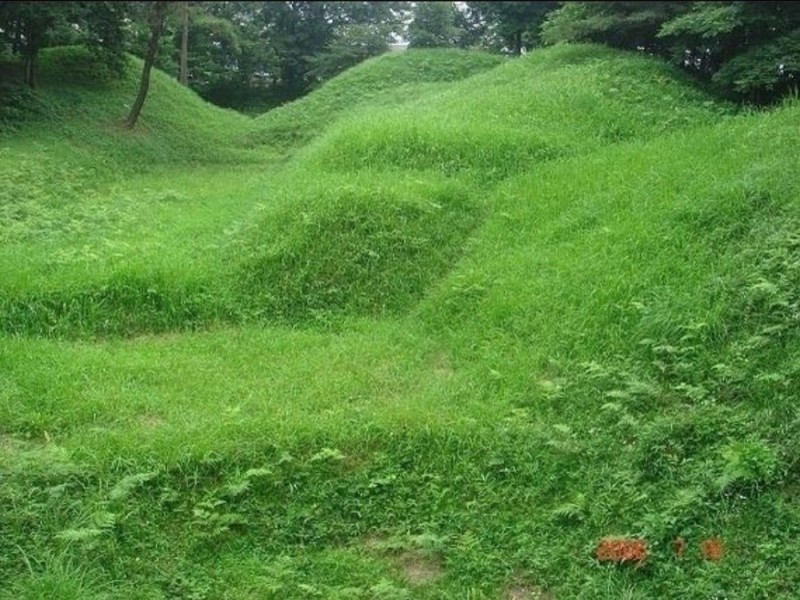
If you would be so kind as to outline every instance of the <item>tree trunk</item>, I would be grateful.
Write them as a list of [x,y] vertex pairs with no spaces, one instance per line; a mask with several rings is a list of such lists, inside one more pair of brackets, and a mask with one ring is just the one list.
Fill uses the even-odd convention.
[[147,96],[149,88],[151,70],[157,53],[159,41],[163,31],[165,18],[168,6],[168,3],[164,1],[153,2],[152,10],[149,21],[151,32],[144,63],[139,92],[125,123],[128,128],[133,128],[137,121]]
[[25,41],[23,49],[23,54],[25,58],[25,83],[32,88],[36,88],[36,60],[41,43],[41,36],[29,22],[25,29]]
[[17,54],[21,53],[23,49],[23,44],[22,25],[19,18],[15,23],[14,41],[12,45],[12,53]]
[[517,30],[514,34],[514,42],[513,53],[516,57],[521,55],[522,41],[522,30]]
[[32,88],[36,88],[36,74],[35,70],[36,54],[32,53],[33,54],[27,54],[25,58],[25,83]]
[[179,80],[182,85],[188,86],[188,43],[189,21],[189,2],[185,0],[182,4],[182,26],[183,26],[181,42],[180,65],[180,73]]

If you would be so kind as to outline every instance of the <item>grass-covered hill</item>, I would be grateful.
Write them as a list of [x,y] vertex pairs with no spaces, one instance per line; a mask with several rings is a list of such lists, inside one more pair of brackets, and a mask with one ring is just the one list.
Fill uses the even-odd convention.
[[[3,130],[0,207],[0,463],[0,598],[150,599],[350,598],[793,598],[800,585],[800,411],[800,267],[799,105],[791,102],[769,113],[737,114],[696,91],[656,61],[587,45],[543,50],[493,68],[476,54],[410,52],[382,57],[342,75],[303,100],[251,121],[207,106],[164,77],[144,109],[163,124],[131,133],[109,127],[119,88],[71,86],[52,80],[37,94],[43,106],[73,95],[81,111],[51,127],[46,114],[29,115]],[[94,137],[120,160],[163,145],[166,168],[144,160],[136,171],[99,169],[100,152],[69,153],[77,132],[93,114]],[[594,556],[599,540],[614,535],[647,540],[649,557],[643,564],[602,564]],[[212,121],[196,132],[166,111],[167,98],[184,99]],[[280,161],[256,139],[271,127],[291,132],[291,155]],[[221,137],[203,160],[181,160],[178,145],[208,143],[209,130]],[[420,61],[439,74],[410,98],[403,90]],[[723,560],[706,560],[700,542],[721,539]],[[59,170],[40,171],[42,156],[70,157]],[[370,101],[355,91],[362,88],[383,90]],[[377,74],[398,72],[396,88]],[[682,557],[673,552],[678,537],[688,544]]]
[[[98,107],[93,137],[119,148],[121,171],[149,146],[177,147],[185,138],[210,147],[207,159],[219,155],[218,167],[204,163],[209,179],[174,172],[182,157],[176,154],[161,162],[163,175],[150,174],[119,186],[114,177],[95,177],[96,160],[60,165],[23,152],[9,154],[7,221],[5,254],[16,267],[1,284],[0,313],[8,315],[2,330],[40,334],[77,335],[192,329],[213,323],[266,320],[294,323],[328,319],[328,314],[375,315],[406,312],[461,255],[464,242],[486,216],[486,189],[510,173],[535,169],[552,159],[585,153],[602,146],[719,120],[721,109],[683,83],[673,80],[659,62],[578,46],[556,49],[448,84],[446,80],[485,68],[494,58],[470,52],[428,51],[382,56],[338,77],[307,98],[278,110],[289,119],[293,113],[298,124],[333,119],[332,107],[345,89],[362,90],[362,107],[354,101],[340,104],[331,127],[287,166],[282,176],[242,177],[232,160],[244,125],[231,126],[231,114],[194,100],[210,125],[196,133],[192,121],[180,120],[154,134],[98,131],[114,122],[114,112]],[[404,91],[407,80],[428,76],[439,81],[435,92],[418,91],[393,110],[369,95],[393,76]],[[191,93],[158,77],[170,91],[164,94],[154,85],[150,120],[164,119],[177,98]],[[136,78],[134,68],[116,91],[91,89],[108,104],[123,103]],[[52,153],[71,153],[76,139],[61,134],[64,143]],[[33,250],[25,240],[33,236],[46,239]],[[229,127],[229,138],[216,140],[207,131],[221,133]],[[251,131],[259,131],[270,114],[255,121]],[[87,94],[84,107],[89,115],[95,97]],[[56,177],[62,185],[39,185]],[[589,118],[605,106],[604,117]],[[253,148],[246,158],[259,156]]]
[[[105,71],[93,64],[86,50],[80,47],[44,49],[38,60],[38,87],[35,91],[13,84],[19,77],[12,64],[0,63],[0,72],[5,80],[0,90],[0,132],[5,153],[11,150],[36,154],[37,163],[48,159],[54,166],[60,163],[129,173],[177,162],[218,163],[242,162],[248,159],[248,152],[231,144],[231,136],[246,130],[250,125],[250,119],[233,111],[218,108],[206,102],[162,72],[155,70],[151,80],[151,93],[143,111],[137,132],[132,136],[122,125],[138,92],[142,61],[130,56],[123,78],[104,77]],[[54,137],[60,140],[61,144],[51,144]]]
[[306,143],[324,131],[336,120],[345,114],[359,113],[358,109],[372,104],[382,110],[421,96],[426,97],[441,89],[449,89],[448,84],[491,69],[505,61],[499,56],[485,53],[450,49],[420,49],[402,54],[385,54],[365,61],[327,82],[310,95],[270,111],[256,119],[254,127],[245,135],[244,144],[288,150]]
[[367,168],[412,170],[431,169],[446,173],[462,172],[497,179],[517,172],[535,169],[539,162],[591,151],[613,143],[651,137],[717,119],[720,109],[686,82],[678,79],[674,70],[644,57],[628,56],[590,46],[564,46],[525,57],[453,84],[434,96],[421,95],[397,107],[378,106],[352,113],[309,149],[308,161],[315,166],[341,172]]

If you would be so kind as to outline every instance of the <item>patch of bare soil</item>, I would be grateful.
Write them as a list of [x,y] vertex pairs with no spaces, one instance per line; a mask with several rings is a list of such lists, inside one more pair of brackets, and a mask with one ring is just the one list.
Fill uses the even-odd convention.
[[449,357],[444,354],[440,354],[433,360],[433,369],[436,376],[442,379],[449,379],[455,374]]
[[152,414],[143,414],[138,417],[138,422],[146,429],[150,430],[158,428],[164,424],[164,420],[160,416]]
[[442,563],[437,557],[433,557],[419,550],[398,547],[391,539],[379,534],[371,534],[363,539],[363,543],[368,552],[379,555],[389,560],[402,574],[405,580],[412,586],[421,586],[436,582],[444,576],[444,569]]
[[11,437],[4,434],[0,434],[0,451],[9,453],[14,450],[17,445],[15,441]]
[[528,585],[516,585],[506,589],[504,596],[503,595],[504,600],[555,600],[555,597],[550,593],[538,586]]
[[52,443],[52,439],[47,432],[43,432],[43,437],[38,439],[21,439],[9,434],[0,434],[0,451],[8,453],[19,453],[31,450],[43,448],[47,445]]
[[406,551],[392,558],[401,570],[405,579],[412,585],[417,586],[424,585],[435,582],[442,578],[444,572],[440,561],[434,558],[429,557],[418,551]]

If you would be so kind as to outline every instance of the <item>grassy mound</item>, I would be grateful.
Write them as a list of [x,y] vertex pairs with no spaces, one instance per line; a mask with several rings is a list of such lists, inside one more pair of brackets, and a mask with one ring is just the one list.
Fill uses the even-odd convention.
[[532,167],[543,160],[586,153],[612,143],[636,139],[648,139],[680,128],[714,122],[719,118],[721,108],[658,60],[587,46],[569,46],[542,50],[451,86],[437,96],[424,96],[395,108],[371,107],[337,123],[304,157],[314,167],[339,171],[351,171],[364,168],[393,169],[437,169],[445,173],[470,172],[497,179]]
[[356,111],[367,105],[374,105],[386,108],[447,87],[445,84],[467,78],[495,67],[503,62],[501,57],[485,53],[448,49],[418,49],[399,53],[389,53],[366,61],[325,83],[313,93],[296,101],[270,111],[256,119],[253,128],[245,137],[245,144],[287,149],[307,143],[344,115]]
[[329,313],[367,314],[376,315],[407,310],[418,300],[430,285],[444,275],[461,253],[466,238],[478,224],[480,213],[466,188],[434,176],[422,182],[370,177],[339,179],[326,178],[285,204],[283,210],[263,218],[249,234],[248,247],[238,278],[245,295],[257,313],[294,321]]
[[[232,134],[246,130],[252,120],[233,111],[221,109],[206,102],[162,72],[153,70],[150,90],[136,130],[128,131],[122,124],[137,94],[142,66],[141,59],[130,57],[123,77],[119,79],[95,75],[95,65],[85,49],[77,47],[43,49],[39,61],[39,87],[33,91],[6,83],[0,93],[0,133],[6,134],[2,145],[13,151],[24,139],[23,148],[30,153],[34,141],[49,148],[48,158],[55,163],[84,166],[88,163],[105,174],[141,171],[169,163],[211,163],[262,160],[249,154],[232,143]],[[55,146],[47,143],[56,136],[63,142]],[[9,72],[10,66],[6,65],[3,72]]]
[[143,189],[90,191],[84,184],[85,173],[69,169],[44,171],[32,160],[17,163],[17,172],[48,174],[36,182],[37,196],[17,195],[13,184],[5,188],[0,215],[3,242],[0,257],[10,267],[0,286],[0,328],[7,333],[59,336],[130,335],[207,327],[222,322],[265,321],[301,322],[325,314],[375,315],[409,310],[463,252],[463,244],[480,221],[483,210],[471,189],[433,174],[425,179],[386,177],[343,178],[322,174],[313,181],[302,181],[302,174],[286,175],[289,183],[280,184],[259,179],[243,183],[241,170],[214,171],[215,186],[205,179],[172,173],[148,177]]

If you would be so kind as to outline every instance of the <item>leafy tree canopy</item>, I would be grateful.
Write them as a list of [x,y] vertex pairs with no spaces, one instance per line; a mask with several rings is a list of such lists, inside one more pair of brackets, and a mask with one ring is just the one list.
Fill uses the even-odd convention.
[[758,103],[769,103],[797,88],[798,56],[797,40],[800,35],[800,4],[791,2],[728,1],[721,2],[568,2],[547,16],[541,31],[543,41],[550,44],[573,41],[592,41],[626,49],[644,51],[660,55],[689,70],[699,78],[711,82],[722,94]]
[[414,9],[414,17],[408,27],[408,38],[410,47],[428,48],[433,47],[452,47],[456,45],[459,35],[459,30],[457,24],[457,11],[453,2],[418,2]]
[[[652,1],[550,2],[418,2],[338,1],[320,2],[289,0],[276,2],[225,1],[170,3],[153,64],[178,77],[181,64],[186,64],[186,82],[202,96],[220,105],[242,109],[263,110],[303,95],[326,80],[365,59],[386,51],[392,38],[403,34],[413,47],[474,47],[517,55],[540,44],[587,41],[658,55],[679,65],[729,97],[762,104],[773,102],[796,89],[800,64],[800,3],[739,1],[705,2]],[[121,74],[127,52],[146,57],[152,32],[147,17],[151,2],[29,2],[0,2],[0,54],[17,56],[24,67],[24,81],[36,86],[36,60],[41,47],[81,43],[91,49],[96,62],[106,68],[96,69],[98,76]]]

